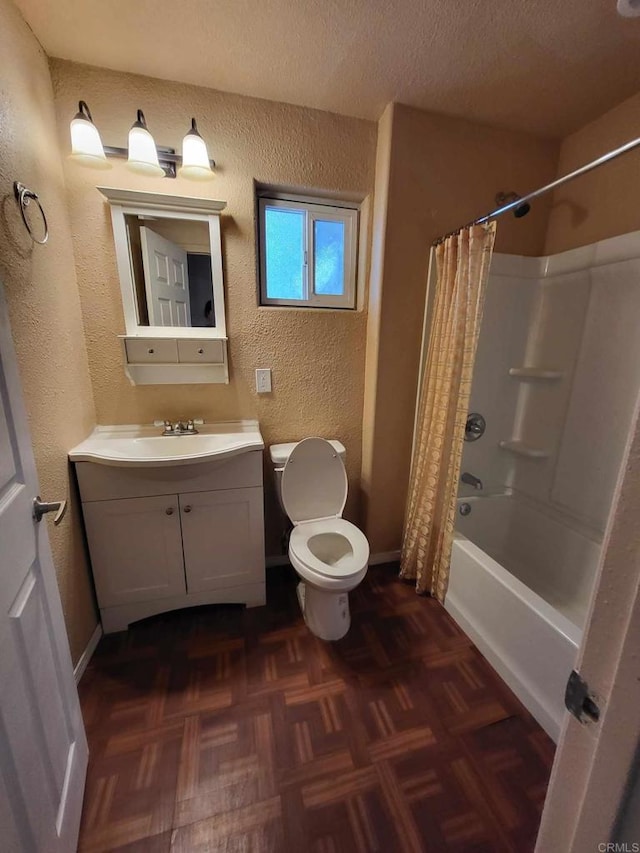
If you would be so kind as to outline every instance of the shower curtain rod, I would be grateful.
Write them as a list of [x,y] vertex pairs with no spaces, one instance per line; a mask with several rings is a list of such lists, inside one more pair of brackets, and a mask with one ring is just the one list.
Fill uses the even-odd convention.
[[457,234],[465,228],[484,223],[496,218],[507,212],[551,191],[639,146],[640,146],[640,136],[590,162],[560,178],[526,195],[496,209],[438,238],[432,245],[437,246],[449,237]]

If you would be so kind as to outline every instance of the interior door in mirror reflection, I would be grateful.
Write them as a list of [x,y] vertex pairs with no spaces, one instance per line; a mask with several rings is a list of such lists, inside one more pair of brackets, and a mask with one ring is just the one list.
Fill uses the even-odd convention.
[[146,227],[141,227],[140,231],[147,302],[150,324],[157,326],[185,327],[190,325],[189,285],[187,263],[187,253],[180,247]]

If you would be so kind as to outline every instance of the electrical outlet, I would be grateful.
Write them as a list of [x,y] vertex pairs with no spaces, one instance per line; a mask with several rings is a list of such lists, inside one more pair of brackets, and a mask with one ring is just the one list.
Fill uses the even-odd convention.
[[256,369],[256,389],[257,393],[270,393],[272,389],[271,378],[271,368],[263,368],[261,369]]

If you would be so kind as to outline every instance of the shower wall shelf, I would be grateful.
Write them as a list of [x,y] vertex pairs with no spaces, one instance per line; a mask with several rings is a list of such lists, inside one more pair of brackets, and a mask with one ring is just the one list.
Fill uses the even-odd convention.
[[542,459],[550,457],[550,452],[544,449],[535,447],[516,439],[510,440],[504,440],[499,442],[499,447],[504,450],[523,457]]
[[509,369],[509,375],[521,379],[550,380],[556,380],[561,379],[564,375],[563,371],[531,367],[513,367]]

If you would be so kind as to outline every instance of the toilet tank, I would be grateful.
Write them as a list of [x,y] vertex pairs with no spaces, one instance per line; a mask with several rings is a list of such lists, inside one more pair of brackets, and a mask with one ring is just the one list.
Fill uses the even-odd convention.
[[[269,452],[275,474],[276,486],[278,500],[283,511],[287,515],[282,503],[281,492],[281,484],[282,472],[292,450],[296,446],[297,442],[289,442],[270,446]],[[346,455],[346,450],[343,444],[337,440],[329,440],[330,444],[332,445],[344,462]]]

